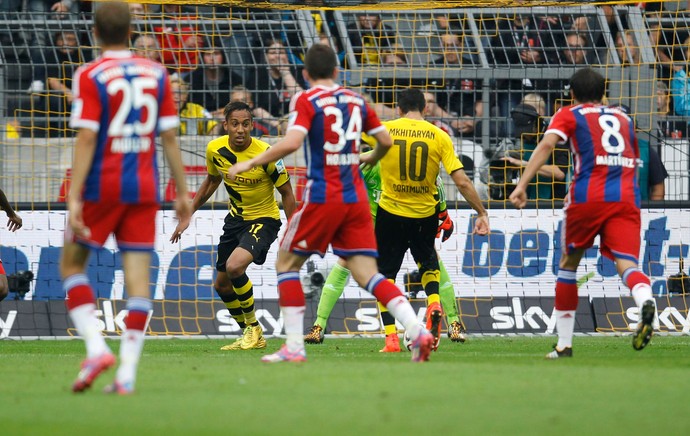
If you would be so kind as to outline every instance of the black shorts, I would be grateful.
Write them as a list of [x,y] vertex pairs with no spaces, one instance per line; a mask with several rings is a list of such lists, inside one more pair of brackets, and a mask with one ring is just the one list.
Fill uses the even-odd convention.
[[216,266],[217,271],[226,272],[226,262],[232,252],[238,247],[245,249],[251,253],[253,257],[253,262],[258,265],[262,265],[265,261],[269,249],[272,244],[277,238],[278,233],[282,223],[278,220],[270,218],[263,218],[246,221],[242,219],[230,215],[226,216],[223,228],[223,234],[220,239],[217,249],[218,256]]
[[375,230],[378,248],[378,256],[377,261],[379,270],[386,278],[395,280],[403,261],[405,253],[409,249],[421,272],[428,270],[439,270],[438,259],[435,248],[435,240],[438,224],[437,214],[424,218],[412,218],[397,216],[386,211],[379,206],[376,217]]

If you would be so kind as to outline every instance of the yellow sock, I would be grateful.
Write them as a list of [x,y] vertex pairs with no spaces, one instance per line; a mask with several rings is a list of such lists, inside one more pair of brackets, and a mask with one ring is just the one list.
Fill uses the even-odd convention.
[[220,295],[220,296],[233,319],[234,319],[242,330],[245,326],[245,318],[236,295],[232,294],[232,296]]
[[247,275],[243,274],[242,276],[232,280],[233,287],[236,294],[237,294],[240,306],[244,315],[244,321],[246,325],[252,325],[257,323],[255,312],[253,292],[253,286]]
[[437,268],[437,270],[428,270],[423,273],[421,279],[422,285],[428,298],[432,295],[436,295],[438,296],[440,284],[440,272]]
[[440,305],[440,298],[439,294],[432,294],[427,297],[427,307],[434,303],[439,303]]
[[379,302],[377,302],[381,315],[382,322],[384,325],[384,330],[386,335],[395,334],[397,333],[397,328],[395,324],[395,319],[390,313],[385,306],[384,306]]

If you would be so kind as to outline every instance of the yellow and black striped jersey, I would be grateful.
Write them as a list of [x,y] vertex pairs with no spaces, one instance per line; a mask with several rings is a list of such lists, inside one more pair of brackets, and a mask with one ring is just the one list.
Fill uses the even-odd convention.
[[455,152],[452,140],[448,134],[427,121],[405,118],[400,118],[395,120],[383,122],[393,140],[393,146],[381,160],[381,170],[382,190],[379,206],[392,214],[412,218],[423,218],[435,214],[438,201],[436,182],[441,162],[449,174],[463,167]]
[[238,162],[246,161],[263,152],[270,147],[266,142],[253,138],[251,144],[244,151],[233,151],[229,145],[229,136],[225,135],[209,142],[206,151],[206,163],[208,173],[213,176],[222,176],[225,187],[229,195],[229,209],[231,215],[241,217],[246,220],[252,220],[266,217],[280,219],[279,208],[274,196],[274,188],[282,186],[289,181],[289,176],[283,163],[282,159],[250,170],[237,176],[234,181],[227,179],[227,172],[231,165]]

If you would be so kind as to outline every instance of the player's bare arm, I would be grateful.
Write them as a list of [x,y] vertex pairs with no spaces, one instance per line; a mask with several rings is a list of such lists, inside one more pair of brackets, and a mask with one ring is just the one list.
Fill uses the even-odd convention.
[[360,163],[372,166],[376,164],[380,159],[384,157],[392,145],[392,139],[387,130],[383,129],[372,136],[376,139],[376,145],[372,151],[366,153],[360,154]]
[[16,213],[9,202],[4,192],[0,188],[0,207],[6,212],[8,219],[7,225],[9,230],[13,232],[17,230],[22,227],[22,220]]
[[554,133],[547,133],[537,146],[534,151],[527,165],[524,170],[518,183],[515,189],[511,194],[509,198],[514,206],[521,209],[527,204],[527,198],[526,191],[528,183],[534,178],[539,170],[547,161],[552,154],[555,147],[562,138]]
[[[205,178],[191,202],[192,214],[194,213],[210,199],[222,182],[222,176],[207,174],[206,178]],[[170,242],[175,243],[179,241],[183,232],[188,228],[189,222],[183,226],[182,222],[179,221],[170,239]]]
[[164,155],[170,167],[171,173],[176,185],[176,193],[175,208],[178,224],[186,228],[190,223],[192,212],[192,208],[189,199],[185,174],[176,134],[176,129],[169,129],[164,131],[160,134],[162,142]]
[[257,166],[263,165],[270,162],[274,162],[296,151],[303,143],[307,133],[297,129],[290,129],[283,138],[264,152],[249,160],[236,163],[231,166],[228,171],[228,178],[233,181],[239,173],[243,173]]
[[464,170],[459,169],[452,172],[450,175],[459,191],[472,208],[476,211],[478,215],[475,221],[473,232],[479,235],[487,235],[490,231],[489,219],[488,214],[472,182],[466,174]]
[[74,149],[74,155],[72,169],[72,178],[67,200],[68,212],[69,210],[68,224],[75,235],[79,237],[88,238],[90,231],[84,224],[82,214],[83,201],[81,196],[84,188],[85,182],[93,161],[98,133],[96,131],[86,128],[81,128],[77,134]]
[[288,182],[279,187],[276,188],[281,196],[282,205],[286,215],[286,218],[289,220],[296,209],[296,199],[295,199],[293,190],[290,180]]
[[[549,164],[544,164],[538,171],[538,175],[543,177],[547,177],[557,181],[561,181],[565,180],[565,174],[557,165]],[[518,167],[518,168],[522,168],[526,166],[528,162],[509,156],[505,156],[503,159]]]

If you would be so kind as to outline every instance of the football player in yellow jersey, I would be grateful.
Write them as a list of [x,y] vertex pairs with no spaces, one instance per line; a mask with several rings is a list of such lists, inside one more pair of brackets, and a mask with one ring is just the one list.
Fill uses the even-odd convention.
[[[249,135],[253,125],[252,109],[246,103],[234,101],[224,107],[224,126],[229,134],[208,142],[206,153],[207,175],[192,202],[194,212],[205,204],[223,181],[229,196],[229,208],[218,247],[217,273],[214,288],[238,324],[243,330],[243,336],[230,345],[224,346],[221,350],[241,350],[265,348],[266,344],[262,330],[255,316],[252,284],[245,271],[250,263],[263,264],[270,246],[277,237],[281,224],[279,208],[274,196],[274,188],[280,193],[285,214],[289,220],[296,207],[296,203],[289,177],[282,160],[256,167],[233,180],[225,177],[229,168],[235,163],[248,160],[269,148],[268,144]],[[186,228],[178,225],[171,238],[171,242],[177,242]]]
[[408,248],[419,267],[421,279],[427,298],[427,328],[435,337],[434,350],[439,346],[442,314],[439,293],[439,279],[440,275],[438,259],[434,244],[438,228],[437,193],[436,180],[442,164],[463,196],[478,214],[474,224],[474,232],[484,236],[490,230],[488,215],[471,181],[466,175],[454,149],[453,143],[448,134],[424,119],[423,115],[426,103],[422,91],[415,89],[405,89],[398,95],[398,110],[401,117],[395,120],[384,122],[393,140],[393,147],[381,160],[381,195],[375,225],[376,238],[379,252],[378,265],[380,272],[390,280],[395,280],[401,266],[405,254]]

